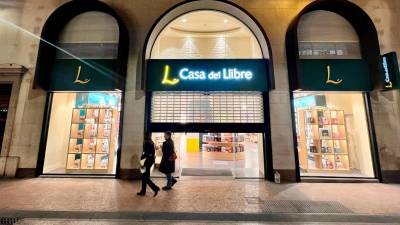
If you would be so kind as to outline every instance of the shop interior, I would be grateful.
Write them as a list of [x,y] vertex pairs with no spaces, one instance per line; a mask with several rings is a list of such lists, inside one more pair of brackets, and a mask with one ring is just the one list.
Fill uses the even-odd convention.
[[309,92],[294,92],[294,104],[296,125],[297,141],[297,146],[299,158],[301,176],[318,176],[359,177],[374,177],[369,132],[363,93]]
[[64,92],[62,93],[53,93],[51,112],[47,141],[45,159],[43,171],[44,174],[116,174],[116,169],[117,152],[118,147],[119,127],[121,104],[121,92]]
[[242,22],[231,16],[225,13],[209,10],[200,10],[188,13],[181,16],[174,20],[166,26],[157,38],[152,49],[151,56],[152,59],[214,59],[229,58],[233,59],[248,58],[263,58],[260,46],[256,38],[250,30]]
[[[174,133],[172,137],[174,142],[175,148],[178,158],[176,162],[176,169],[175,176],[223,176],[239,178],[264,178],[263,138],[263,133]],[[153,133],[152,137],[156,146],[156,168],[159,165],[162,155],[162,144],[164,140],[164,133]],[[152,172],[154,177],[163,175],[156,169]]]

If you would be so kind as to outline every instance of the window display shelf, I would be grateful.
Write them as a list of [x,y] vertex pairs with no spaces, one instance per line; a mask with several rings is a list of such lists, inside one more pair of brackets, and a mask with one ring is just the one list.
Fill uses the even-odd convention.
[[[66,166],[66,170],[100,170],[98,171],[108,170],[112,163],[110,159],[111,135],[112,130],[113,112],[114,109],[110,108],[73,108],[71,126],[68,154]],[[87,121],[88,119],[92,120],[89,124]]]
[[317,155],[349,155],[346,153],[318,153],[308,152],[308,154]]
[[349,170],[349,159],[347,141],[346,126],[344,118],[344,111],[342,110],[330,109],[322,107],[310,107],[312,108],[298,109],[296,113],[297,118],[296,119],[298,130],[298,148],[301,168],[307,171],[330,170]]
[[[315,138],[313,139],[309,139],[311,140],[348,140],[345,138]],[[310,138],[306,138],[308,139]]]
[[210,133],[207,135],[203,135],[202,142],[202,151],[204,156],[209,159],[220,160],[234,161],[235,160],[242,160],[245,158],[244,149],[244,137],[243,135],[228,133]]
[[83,122],[74,122],[70,124],[76,124],[77,125],[81,124],[86,125],[94,125],[92,124],[102,125],[113,124],[111,122],[109,123],[91,123],[85,122],[87,123]]
[[238,145],[242,143],[243,142],[220,142],[210,141],[208,142],[207,143],[207,144],[214,145],[231,145],[229,146],[234,145]]

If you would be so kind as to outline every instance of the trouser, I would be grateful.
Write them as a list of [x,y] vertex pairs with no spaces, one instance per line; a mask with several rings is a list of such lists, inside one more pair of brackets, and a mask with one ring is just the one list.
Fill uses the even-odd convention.
[[156,191],[158,188],[156,184],[154,184],[150,178],[150,173],[151,167],[146,167],[146,169],[144,173],[143,173],[141,177],[142,183],[142,187],[141,192],[146,193],[146,187],[148,184],[150,188],[154,191]]
[[167,180],[167,185],[168,187],[172,187],[173,183],[173,182],[175,179],[172,175],[172,173],[168,173],[166,174]]

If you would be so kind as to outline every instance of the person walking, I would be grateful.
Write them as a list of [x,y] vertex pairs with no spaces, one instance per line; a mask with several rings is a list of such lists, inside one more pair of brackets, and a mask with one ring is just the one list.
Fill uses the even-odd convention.
[[166,190],[171,190],[174,185],[177,181],[174,177],[173,179],[172,173],[175,172],[175,161],[177,157],[174,148],[174,143],[171,137],[172,133],[168,131],[164,133],[164,135],[165,141],[163,142],[162,149],[162,157],[159,169],[159,171],[165,174],[167,178],[167,185],[161,189]]
[[154,192],[154,197],[156,197],[160,189],[150,178],[151,167],[152,167],[155,162],[155,148],[154,143],[151,138],[151,133],[147,132],[146,132],[144,136],[143,151],[143,153],[141,157],[141,160],[145,160],[144,163],[145,171],[141,175],[141,191],[136,194],[143,197],[146,193],[146,186],[149,185],[149,186]]

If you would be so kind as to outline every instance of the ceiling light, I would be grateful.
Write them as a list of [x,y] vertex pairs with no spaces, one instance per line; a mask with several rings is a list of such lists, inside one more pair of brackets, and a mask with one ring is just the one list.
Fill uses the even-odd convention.
[[228,20],[226,19],[224,19],[224,23],[228,23]]
[[185,19],[182,19],[182,22],[185,23],[187,22],[187,19],[183,18]]

